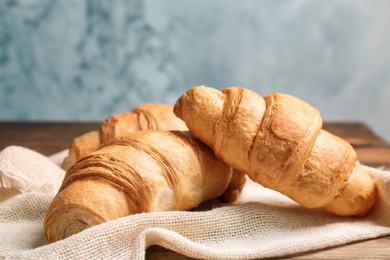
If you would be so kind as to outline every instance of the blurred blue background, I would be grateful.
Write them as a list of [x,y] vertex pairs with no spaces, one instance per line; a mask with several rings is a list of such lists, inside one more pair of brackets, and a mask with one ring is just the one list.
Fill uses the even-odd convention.
[[284,92],[300,97],[318,108],[321,112],[324,121],[361,121],[366,123],[385,139],[390,140],[390,46],[390,1],[287,1],[269,0],[265,1],[249,0],[240,1],[214,0],[183,1],[177,0],[115,0],[111,1],[95,0],[0,0],[0,120],[79,121],[93,121],[105,119],[109,114],[124,112],[143,102],[161,102],[173,104],[179,96],[192,86],[205,85],[221,89],[234,85],[240,85],[264,95],[274,92]]

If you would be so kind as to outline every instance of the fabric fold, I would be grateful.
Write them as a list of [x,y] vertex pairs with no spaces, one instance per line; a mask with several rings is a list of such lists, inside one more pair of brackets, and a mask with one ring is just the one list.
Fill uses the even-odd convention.
[[41,192],[53,195],[56,194],[61,184],[64,177],[65,171],[48,158],[30,149],[19,146],[9,146],[0,152],[0,187],[9,189],[13,188],[18,190],[21,192]]

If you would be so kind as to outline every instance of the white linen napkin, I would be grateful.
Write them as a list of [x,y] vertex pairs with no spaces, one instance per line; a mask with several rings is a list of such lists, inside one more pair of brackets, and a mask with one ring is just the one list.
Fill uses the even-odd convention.
[[390,234],[390,172],[363,166],[373,177],[377,185],[380,199],[366,218],[341,217],[319,210],[310,210],[304,208],[282,195],[248,180],[239,203],[234,204],[212,203],[212,207],[203,207],[189,211],[180,211],[137,214],[112,221],[90,228],[61,241],[49,244],[43,235],[43,222],[47,208],[61,183],[64,172],[58,165],[66,155],[66,150],[49,158],[23,147],[11,146],[0,152],[0,258],[21,259],[145,259],[145,249],[152,245],[159,245],[189,257],[200,259],[254,259],[286,256],[310,251]]
[[[12,188],[19,190],[21,192],[36,192],[38,191],[46,193],[52,196],[56,194],[61,184],[65,174],[65,171],[48,158],[32,150],[18,146],[9,146],[0,152],[0,187],[9,189]],[[53,156],[58,161],[62,161],[55,156]]]

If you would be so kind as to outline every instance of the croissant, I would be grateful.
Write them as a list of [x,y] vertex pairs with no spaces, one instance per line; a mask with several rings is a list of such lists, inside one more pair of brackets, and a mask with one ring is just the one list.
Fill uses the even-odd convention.
[[119,114],[115,114],[108,117],[102,124],[100,128],[100,137],[102,144],[122,134],[144,130],[175,130],[184,131],[188,130],[184,122],[173,114],[173,106],[167,104],[151,103],[141,104],[130,111]]
[[65,170],[69,169],[75,162],[91,153],[99,148],[100,144],[101,144],[99,135],[100,135],[99,131],[92,131],[85,133],[73,139],[73,140],[69,149],[68,156],[64,158],[63,163],[62,161],[61,167]]
[[378,197],[375,184],[366,171],[361,168],[357,160],[357,154],[348,142],[322,129],[322,120],[318,110],[302,100],[287,94],[275,93],[263,97],[250,90],[239,87],[226,88],[221,91],[209,87],[199,86],[190,89],[179,98],[174,107],[174,113],[179,117],[184,120],[190,131],[202,141],[213,149],[217,157],[238,170],[244,172],[255,182],[284,194],[305,207],[310,208],[322,208],[337,215],[346,216],[366,216]]
[[167,104],[151,103],[145,103],[137,106],[130,111],[112,115],[105,119],[101,125],[99,131],[91,131],[75,138],[70,146],[68,155],[62,163],[61,167],[65,170],[69,169],[72,164],[94,151],[102,144],[120,135],[137,131],[158,129],[163,130],[178,130],[183,131],[188,130],[184,122],[173,114],[173,106]]
[[230,182],[234,175],[246,177],[216,158],[212,150],[189,132],[154,130],[148,130],[122,135],[104,144],[97,150],[74,164],[67,172],[60,189],[48,208],[44,222],[44,230],[46,238],[50,242],[61,240],[92,226],[122,217],[137,213],[176,210],[187,210],[195,207],[205,201],[222,196],[229,198],[241,190],[243,184]]

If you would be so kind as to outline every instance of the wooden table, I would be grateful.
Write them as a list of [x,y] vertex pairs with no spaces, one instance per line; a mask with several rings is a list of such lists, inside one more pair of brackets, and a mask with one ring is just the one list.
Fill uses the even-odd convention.
[[[54,123],[42,122],[0,122],[0,150],[10,145],[18,145],[32,149],[45,155],[50,155],[68,148],[73,138],[89,131],[99,129],[100,122],[85,122],[81,123],[67,122],[58,122]],[[361,163],[375,167],[383,167],[390,170],[390,145],[378,136],[365,124],[358,122],[351,122],[349,123],[324,123],[324,129],[345,139],[355,148]],[[367,259],[390,259],[390,236],[351,244],[292,257],[302,259],[350,259],[354,258]],[[190,259],[186,257],[156,246],[154,246],[148,249],[146,259]]]

